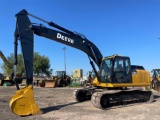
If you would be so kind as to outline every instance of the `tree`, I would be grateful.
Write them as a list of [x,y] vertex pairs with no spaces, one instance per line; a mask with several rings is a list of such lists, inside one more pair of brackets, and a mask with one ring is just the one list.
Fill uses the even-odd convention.
[[[39,53],[35,52],[34,55],[34,59],[33,70],[34,74],[39,75],[45,75],[50,76],[52,73],[52,69],[50,69],[50,63],[49,58],[43,55],[44,56],[39,55]],[[5,74],[10,75],[13,73],[13,68],[14,58],[14,54],[10,54],[9,58],[8,56],[7,59],[9,63],[9,66],[8,64],[6,68],[5,64],[2,65],[2,68]],[[22,58],[22,54],[18,54],[17,58],[18,60],[17,68],[16,70],[18,74],[23,74],[25,70],[24,67],[23,61]]]
[[34,55],[34,69],[33,67],[34,74],[41,75],[46,74],[44,75],[50,76],[52,73],[52,69],[50,69],[50,63],[49,58],[48,58],[43,55],[44,56],[39,55],[39,53],[35,52]]

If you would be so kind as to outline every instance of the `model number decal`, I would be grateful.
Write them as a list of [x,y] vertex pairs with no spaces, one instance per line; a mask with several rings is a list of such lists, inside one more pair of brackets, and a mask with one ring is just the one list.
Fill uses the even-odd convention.
[[70,43],[74,44],[74,40],[65,36],[64,36],[59,33],[57,33],[57,38],[65,41]]

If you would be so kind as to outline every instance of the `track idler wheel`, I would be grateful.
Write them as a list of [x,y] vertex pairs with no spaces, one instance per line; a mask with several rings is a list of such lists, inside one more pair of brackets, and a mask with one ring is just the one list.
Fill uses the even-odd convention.
[[28,86],[17,91],[16,91],[15,95],[11,98],[9,105],[10,103],[10,107],[13,113],[20,116],[25,116],[32,115],[40,113],[40,109],[39,108],[35,102],[34,99],[34,95],[32,87],[32,85],[30,85]]
[[74,97],[77,102],[82,102],[88,100],[92,99],[91,98],[91,94],[88,94],[88,90],[86,89],[78,89],[80,90],[75,90],[74,93]]
[[110,106],[110,102],[108,97],[105,96],[107,95],[105,95],[101,92],[97,92],[93,94],[91,98],[91,101],[94,106],[101,109],[105,109],[109,107]]

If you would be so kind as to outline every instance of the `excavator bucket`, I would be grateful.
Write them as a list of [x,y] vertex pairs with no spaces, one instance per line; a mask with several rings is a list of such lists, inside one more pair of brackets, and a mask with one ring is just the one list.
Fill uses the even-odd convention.
[[10,107],[13,113],[17,115],[24,116],[32,115],[40,113],[40,110],[36,103],[35,103],[34,99],[34,95],[32,87],[32,85],[30,85],[28,86],[17,91],[16,91],[15,95],[11,97],[10,103]]

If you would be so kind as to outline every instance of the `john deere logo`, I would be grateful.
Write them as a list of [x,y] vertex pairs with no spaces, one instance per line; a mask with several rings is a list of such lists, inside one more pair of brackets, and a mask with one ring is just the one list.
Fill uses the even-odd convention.
[[70,43],[74,44],[74,40],[65,36],[64,36],[59,33],[57,33],[57,38]]

